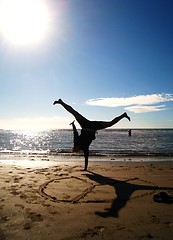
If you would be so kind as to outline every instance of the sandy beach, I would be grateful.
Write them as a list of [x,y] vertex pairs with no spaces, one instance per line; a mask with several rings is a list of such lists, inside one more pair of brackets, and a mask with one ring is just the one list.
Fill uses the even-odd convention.
[[[164,239],[171,240],[173,235],[173,202],[171,198],[173,195],[173,162],[100,162],[89,162],[89,166],[88,171],[83,171],[83,161],[75,161],[75,156],[71,162],[65,157],[59,157],[59,161],[48,161],[44,159],[37,161],[33,159],[21,161],[9,160],[0,160],[0,240],[50,240],[103,239]],[[158,197],[160,192],[166,192],[170,198],[166,202],[161,198]],[[152,197],[157,196],[156,201]]]

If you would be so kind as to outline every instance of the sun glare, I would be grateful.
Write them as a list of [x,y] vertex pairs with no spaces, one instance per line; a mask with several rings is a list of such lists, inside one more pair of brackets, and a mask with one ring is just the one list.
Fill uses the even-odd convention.
[[43,40],[47,35],[49,30],[50,16],[47,5],[46,5],[45,1],[41,0],[0,0],[0,32],[3,37],[9,42],[15,45],[22,46],[36,44]]

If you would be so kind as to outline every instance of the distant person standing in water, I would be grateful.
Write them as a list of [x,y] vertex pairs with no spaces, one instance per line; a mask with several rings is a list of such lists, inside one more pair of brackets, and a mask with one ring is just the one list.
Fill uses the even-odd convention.
[[59,100],[54,102],[53,104],[59,104],[63,106],[67,111],[73,115],[81,127],[81,134],[79,135],[73,121],[71,124],[73,128],[74,138],[74,146],[73,151],[75,152],[79,152],[77,151],[81,150],[84,152],[85,160],[85,166],[84,170],[87,170],[88,165],[89,151],[89,147],[92,141],[96,138],[95,135],[96,131],[99,130],[107,128],[112,126],[121,120],[121,119],[126,118],[130,121],[130,117],[128,116],[126,112],[110,121],[91,121],[82,116],[82,115],[75,110],[69,105],[68,105],[60,99]]
[[131,134],[131,129],[129,129],[128,134],[130,137],[132,133]]

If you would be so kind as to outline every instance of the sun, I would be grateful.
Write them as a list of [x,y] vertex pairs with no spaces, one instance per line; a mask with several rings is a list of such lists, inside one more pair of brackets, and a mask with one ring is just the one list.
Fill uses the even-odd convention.
[[48,7],[45,0],[0,0],[0,34],[9,42],[15,45],[22,46],[36,44],[43,40],[47,35],[49,31],[50,25],[50,15]]

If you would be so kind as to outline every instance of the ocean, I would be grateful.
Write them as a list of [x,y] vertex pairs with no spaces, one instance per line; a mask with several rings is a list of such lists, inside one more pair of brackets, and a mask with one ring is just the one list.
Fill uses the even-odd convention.
[[[130,137],[128,134],[128,130],[124,129],[109,129],[100,131],[96,134],[96,138],[90,146],[90,156],[108,156],[112,157],[121,156],[156,156],[173,157],[173,129],[132,129],[132,134]],[[60,154],[68,155],[72,154],[73,140],[73,132],[70,130],[54,130],[35,132],[37,131],[14,131],[0,129],[0,155],[9,154],[31,154],[62,155]],[[75,155],[83,155],[82,152]]]

